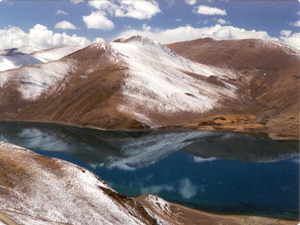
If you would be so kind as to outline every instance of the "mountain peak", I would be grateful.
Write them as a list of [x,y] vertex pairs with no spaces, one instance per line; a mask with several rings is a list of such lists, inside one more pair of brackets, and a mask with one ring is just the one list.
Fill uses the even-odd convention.
[[124,40],[123,42],[128,43],[134,43],[134,42],[138,43],[147,44],[156,44],[157,42],[152,40],[147,37],[142,36],[138,35],[137,36],[133,36],[129,38]]

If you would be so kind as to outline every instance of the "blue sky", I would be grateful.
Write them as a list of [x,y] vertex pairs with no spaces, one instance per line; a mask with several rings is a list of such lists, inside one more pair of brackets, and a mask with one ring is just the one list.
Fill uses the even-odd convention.
[[[137,34],[146,36],[164,43],[187,40],[203,37],[212,37],[218,39],[230,39],[251,38],[272,39],[281,41],[300,49],[299,19],[300,11],[300,3],[296,1],[226,1],[174,0],[158,1],[150,0],[122,1],[118,0],[112,1],[84,1],[80,0],[62,1],[22,1],[0,0],[0,42],[0,48],[21,47],[17,45],[35,45],[41,48],[50,47],[63,44],[87,44],[99,38],[109,41],[120,36],[127,37]],[[35,41],[36,38],[41,38],[38,34],[42,29],[45,34],[42,41]],[[58,34],[56,39],[52,36],[56,33]],[[20,35],[20,30],[25,33]],[[34,27],[38,24],[43,26]],[[34,29],[30,34],[30,29]]]

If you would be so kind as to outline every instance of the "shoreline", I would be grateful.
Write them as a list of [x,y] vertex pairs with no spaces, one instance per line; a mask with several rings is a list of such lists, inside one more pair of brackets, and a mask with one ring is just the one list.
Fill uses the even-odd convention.
[[80,125],[70,122],[54,121],[50,121],[44,120],[46,121],[34,120],[20,120],[4,119],[0,119],[0,122],[14,122],[27,123],[48,124],[52,124],[59,125],[68,126],[85,129],[91,129],[103,131],[114,132],[143,132],[162,131],[179,132],[188,131],[192,132],[201,131],[222,132],[226,132],[238,134],[247,134],[259,136],[268,138],[273,140],[280,141],[300,141],[300,137],[287,137],[283,138],[282,136],[278,136],[282,138],[272,138],[272,136],[270,136],[265,132],[252,130],[250,131],[232,129],[220,128],[216,129],[212,126],[208,127],[211,129],[201,129],[201,127],[197,126],[168,126],[153,128],[148,129],[148,128],[141,129],[139,128],[132,128],[130,129],[126,128],[110,129],[87,125]]
[[[165,200],[164,207],[169,209],[173,216],[174,221],[179,221],[186,225],[201,224],[201,225],[222,224],[237,224],[241,225],[246,224],[258,225],[269,224],[280,225],[278,224],[287,225],[295,225],[298,223],[298,219],[289,219],[273,217],[259,215],[239,214],[221,213],[211,212],[203,210],[196,209],[183,205]],[[147,196],[155,196],[150,194],[146,194],[132,199],[142,203],[148,210],[153,212],[155,211],[155,207],[152,202],[147,201]],[[185,216],[179,216],[176,212],[182,213]],[[168,222],[174,222],[169,220]]]

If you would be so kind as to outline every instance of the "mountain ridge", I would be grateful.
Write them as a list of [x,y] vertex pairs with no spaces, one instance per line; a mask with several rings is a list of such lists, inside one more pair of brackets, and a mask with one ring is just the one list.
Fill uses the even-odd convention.
[[[109,43],[97,43],[70,54],[59,60],[0,73],[0,88],[5,91],[0,94],[4,100],[0,101],[0,119],[32,121],[56,122],[108,129],[127,129],[172,128],[179,127],[189,129],[212,130],[217,129],[252,132],[264,132],[276,139],[298,139],[297,109],[299,102],[296,96],[299,91],[296,83],[292,80],[295,69],[283,71],[278,69],[278,72],[271,70],[265,74],[260,74],[267,69],[258,70],[235,68],[223,68],[219,64],[211,65],[201,64],[194,62],[194,58],[177,49],[182,43],[165,46],[146,38],[137,36],[127,39]],[[35,93],[41,93],[34,99],[23,100],[19,93],[31,90]],[[41,79],[41,74],[48,70],[50,81]],[[293,96],[290,101],[284,101],[284,91]],[[294,55],[292,60],[286,56],[292,63],[299,62],[299,57]],[[212,58],[218,53],[214,52],[205,57],[206,61]],[[265,46],[269,49],[275,49],[280,52],[278,45]],[[36,71],[36,77],[31,76],[26,70],[32,70]],[[282,86],[275,95],[274,85]],[[274,122],[269,118],[275,115],[280,118]],[[289,124],[287,129],[280,129],[285,122]],[[287,113],[288,117],[281,118],[279,113]],[[262,41],[256,41],[253,46],[259,45]],[[226,118],[222,120],[214,119],[221,117]],[[251,44],[254,40],[246,40]],[[27,79],[21,77],[22,72]],[[212,41],[202,39],[207,43]],[[51,69],[52,65],[58,68]],[[228,51],[233,48],[229,46]]]
[[58,47],[42,50],[32,46],[24,46],[26,47],[7,49],[0,51],[0,71],[4,71],[18,68],[24,66],[32,65],[57,60],[76,51],[80,50],[83,46],[64,46]]

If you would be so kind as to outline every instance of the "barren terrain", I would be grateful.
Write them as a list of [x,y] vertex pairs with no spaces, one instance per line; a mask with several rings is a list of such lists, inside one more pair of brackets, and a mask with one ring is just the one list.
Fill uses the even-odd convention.
[[17,69],[0,72],[0,119],[59,123],[107,129],[174,129],[225,130],[265,134],[275,139],[299,139],[299,51],[277,42],[256,40],[217,41],[210,39],[202,39],[172,44],[166,46],[139,36],[116,42],[94,44],[71,54],[57,61],[22,67]]

